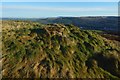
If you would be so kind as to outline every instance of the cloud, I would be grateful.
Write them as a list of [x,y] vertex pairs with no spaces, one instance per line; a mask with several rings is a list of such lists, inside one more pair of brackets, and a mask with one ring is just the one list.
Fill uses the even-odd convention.
[[33,6],[23,6],[13,5],[15,6],[12,5],[10,6],[3,6],[3,10],[9,9],[10,10],[16,9],[17,10],[27,10],[38,11],[36,10],[45,11],[53,11],[57,12],[55,11],[59,12],[57,11],[62,12],[78,12],[87,11],[85,12],[90,11],[115,11],[115,9],[114,8],[106,7],[71,7],[73,8],[67,7],[47,7]]

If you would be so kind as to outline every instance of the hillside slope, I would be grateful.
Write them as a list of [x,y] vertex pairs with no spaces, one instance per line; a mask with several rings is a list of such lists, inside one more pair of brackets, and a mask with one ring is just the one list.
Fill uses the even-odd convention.
[[45,24],[51,23],[51,24],[55,23],[66,24],[72,24],[79,27],[84,29],[99,30],[113,31],[117,31],[117,33],[119,29],[118,25],[118,21],[119,19],[118,18],[120,17],[116,17],[112,16],[111,17],[107,16],[100,16],[96,17],[95,16],[91,17],[62,17],[50,18],[40,19],[36,19],[35,21]]
[[120,42],[113,40],[108,40],[107,38],[103,37],[96,32],[89,30],[81,30],[81,29],[77,27],[72,25],[54,24],[42,24],[30,22],[14,21],[3,21],[2,29],[2,38],[3,43],[2,48],[3,52],[2,55],[2,59],[1,59],[3,64],[2,67],[3,78],[54,78],[58,78],[62,77],[69,78],[120,78]]

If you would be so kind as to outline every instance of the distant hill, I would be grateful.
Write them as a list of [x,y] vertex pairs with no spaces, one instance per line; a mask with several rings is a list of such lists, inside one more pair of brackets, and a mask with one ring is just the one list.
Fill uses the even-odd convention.
[[103,35],[101,31],[91,30],[83,30],[73,25],[53,24],[42,24],[34,22],[26,21],[3,21],[2,24],[2,54],[2,74],[3,78],[67,78],[65,79],[72,78],[89,78],[94,79],[92,78],[113,79],[120,79],[120,44],[119,39],[118,41],[116,36],[114,40],[112,36],[108,34]]
[[120,30],[118,28],[118,17],[114,17],[110,16],[112,17],[64,17],[52,18],[38,19],[35,21],[45,24],[50,24],[57,23],[68,24],[72,24],[79,27],[84,29],[99,30],[115,31],[116,31]]
[[20,20],[25,21],[25,20],[29,21],[33,21],[37,19],[38,18],[0,18],[0,20]]
[[117,33],[120,32],[120,30],[118,24],[118,18],[120,17],[110,16],[98,16],[94,17],[53,17],[49,18],[51,17],[47,18],[1,18],[4,20],[25,20],[34,21],[44,24],[52,24],[54,23],[63,24],[67,25],[65,24],[71,24],[81,28],[82,29],[98,30],[113,31]]

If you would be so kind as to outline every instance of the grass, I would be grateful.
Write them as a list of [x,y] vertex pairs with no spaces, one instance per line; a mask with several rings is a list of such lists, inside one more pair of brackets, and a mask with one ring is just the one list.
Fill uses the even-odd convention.
[[[40,77],[45,78],[60,78],[58,77],[73,78],[120,78],[120,69],[114,66],[111,66],[114,64],[119,67],[120,67],[119,62],[120,64],[120,57],[119,52],[120,54],[120,48],[119,46],[120,42],[112,40],[107,39],[99,34],[98,32],[89,30],[82,30],[79,28],[75,26],[71,25],[55,24],[45,25],[37,23],[32,22],[12,21],[3,21],[4,25],[3,26],[3,52],[5,52],[1,55],[3,55],[2,59],[4,59],[3,62],[3,70],[2,68],[3,74],[3,78],[6,77],[10,78],[8,77],[16,78],[14,77],[25,78],[31,78],[29,77],[37,78],[35,77],[40,78]],[[113,67],[104,66],[107,65],[107,60],[112,60],[116,59],[108,65]],[[99,60],[99,57],[101,57],[105,59],[105,61]],[[109,70],[112,69],[116,71],[112,72]],[[11,28],[11,27],[14,23],[14,27]],[[19,25],[18,29],[15,27]]]

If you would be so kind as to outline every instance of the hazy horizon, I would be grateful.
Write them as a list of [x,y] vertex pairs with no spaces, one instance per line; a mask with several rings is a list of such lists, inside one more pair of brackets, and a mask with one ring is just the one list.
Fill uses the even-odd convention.
[[[57,16],[55,17],[0,17],[1,18],[29,18],[27,19],[32,18],[53,18],[66,17],[73,17],[74,19],[75,16]],[[109,15],[105,16],[76,16],[78,17],[118,17],[118,15],[114,15],[110,16],[112,15]]]

